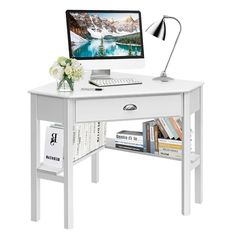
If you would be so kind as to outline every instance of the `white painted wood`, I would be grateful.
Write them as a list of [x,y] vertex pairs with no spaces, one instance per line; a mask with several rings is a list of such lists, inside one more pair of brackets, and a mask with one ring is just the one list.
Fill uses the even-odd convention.
[[99,152],[94,153],[91,157],[91,177],[92,183],[98,183],[99,181]]
[[59,176],[49,173],[40,171],[40,170],[37,171],[38,177],[38,178],[43,179],[44,179],[57,182],[64,183],[64,178],[63,176]]
[[190,169],[192,170],[199,166],[200,164],[200,155],[195,153],[191,153],[190,155],[191,163],[191,168]]
[[183,148],[182,169],[182,214],[185,215],[189,215],[190,213],[190,187],[191,181],[190,176],[191,178],[190,153],[190,93],[184,93],[183,100],[184,106],[183,113]]
[[84,78],[75,84],[74,92],[58,92],[56,89],[56,83],[52,83],[29,91],[31,93],[40,95],[56,97],[61,98],[74,98],[78,99],[93,98],[105,98],[124,97],[147,96],[158,95],[177,94],[192,91],[199,87],[203,84],[202,82],[179,80],[173,80],[166,83],[160,82],[162,81],[152,80],[155,76],[137,75],[131,74],[127,74],[115,72],[111,75],[115,77],[117,76],[127,78],[134,78],[144,83],[140,85],[118,86],[106,87],[101,91],[82,91],[81,88],[93,88],[96,87],[88,83],[89,77],[90,79],[90,74],[85,73]]
[[[88,83],[88,77],[86,74],[84,79],[80,83],[75,85],[75,91],[66,93],[57,92],[55,83],[44,86],[30,91],[31,95],[31,220],[39,220],[40,186],[40,178],[60,182],[64,182],[64,222],[65,228],[73,228],[73,165],[83,160],[92,154],[92,182],[98,182],[99,174],[99,163],[98,150],[87,155],[80,159],[73,162],[73,126],[76,121],[84,122],[88,121],[105,120],[126,120],[133,119],[152,118],[160,116],[183,116],[183,159],[169,158],[168,159],[180,160],[182,165],[182,213],[186,215],[190,214],[190,175],[191,169],[195,169],[195,201],[199,203],[202,201],[202,90],[197,89],[204,83],[191,81],[175,80],[165,83],[158,81],[153,81],[151,76],[120,74],[118,72],[117,76],[132,77],[144,82],[142,85],[105,87],[103,91],[81,91],[81,87],[94,87]],[[40,124],[39,120],[45,120],[56,122],[63,123],[65,128],[64,133],[64,169],[53,170],[44,166],[40,166],[39,154],[39,128]],[[190,114],[196,111],[196,148],[197,154],[190,154]],[[106,147],[111,149],[158,157],[158,154],[143,153],[119,149],[115,148],[114,139],[106,139]],[[124,111],[123,108],[127,104],[135,104],[138,110],[132,111]],[[64,176],[57,175],[64,170]]]
[[[47,173],[53,175],[58,175],[64,171],[64,168],[58,168],[46,165],[43,163],[41,163],[38,169],[38,172]],[[105,148],[103,147],[105,146],[102,146],[92,151],[86,155],[74,161],[73,160],[73,165],[75,165],[80,162],[86,159],[94,154],[95,154]]]
[[63,121],[63,100],[65,99],[60,98],[44,96],[38,96],[38,102],[37,100],[38,110],[38,119],[41,120],[50,121],[60,123],[64,122]]
[[199,101],[200,99],[200,108],[195,114],[195,148],[196,153],[198,153],[200,158],[200,162],[199,166],[195,168],[195,202],[198,203],[202,203],[203,199],[203,159],[202,155],[203,145],[203,123],[202,125],[203,119],[203,89],[202,87],[198,90],[200,90],[200,96]]
[[31,97],[31,220],[36,221],[40,220],[40,180],[37,175],[37,168],[39,167],[40,163],[40,122],[37,118],[37,95],[32,94]]
[[190,92],[190,114],[192,114],[199,110],[200,108],[200,88],[198,88]]
[[62,169],[64,168],[59,168],[51,166],[49,166],[43,163],[41,163],[38,169],[38,172],[47,173],[51,174],[52,175],[57,175],[64,170]]
[[64,107],[63,111],[64,115],[64,123],[63,121],[64,127],[64,227],[68,229],[73,227],[73,126],[75,123],[75,100],[68,99],[64,99]]
[[115,139],[110,138],[106,138],[105,148],[112,149],[117,151],[133,153],[141,155],[157,157],[167,159],[181,161],[181,158],[167,157],[165,157],[159,156],[157,152],[154,154],[145,152],[141,152],[129,150],[118,148],[115,147]]
[[[88,99],[76,100],[76,122],[82,122],[98,120],[108,121],[117,120],[141,119],[148,118],[156,117],[173,116],[182,116],[182,97],[181,93],[176,95],[149,96],[135,97],[112,98],[108,99],[103,98],[101,99]],[[131,110],[127,111],[122,109],[128,104],[133,104],[138,108],[135,110]]]
[[[149,156],[157,157],[167,159],[173,160],[182,161],[182,158],[169,157],[165,156],[166,157],[160,156],[159,156],[158,152],[155,152],[155,154],[144,152],[135,151],[129,150],[118,148],[115,147],[115,139],[111,138],[106,138],[106,142],[105,147],[109,149],[112,149],[118,151],[124,152],[128,152],[142,155]],[[190,156],[190,160],[192,165],[198,165],[194,163],[197,162],[199,158],[199,155],[194,153],[191,153]]]

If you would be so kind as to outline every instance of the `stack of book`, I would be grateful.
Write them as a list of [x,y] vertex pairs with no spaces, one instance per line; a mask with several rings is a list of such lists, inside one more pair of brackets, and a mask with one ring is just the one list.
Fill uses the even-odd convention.
[[155,153],[161,156],[176,158],[182,158],[182,141],[183,137],[182,130],[182,121],[180,117],[165,117],[151,120],[142,123],[143,128],[143,132],[131,131],[124,130],[119,132],[116,134],[115,145],[118,148],[127,149],[129,150],[145,152],[155,154]]
[[136,131],[132,131],[122,130],[116,134],[115,145],[118,149],[119,148],[130,150],[143,152],[143,133],[141,132]]
[[[88,123],[80,123],[74,126],[73,135],[73,142],[74,156],[73,154],[74,161],[86,155],[92,151],[100,147],[105,145],[106,129],[106,122],[92,122]],[[46,132],[45,142],[44,163],[47,165],[59,168],[63,168],[63,162],[64,128],[61,124],[55,124],[47,127]]]
[[182,156],[182,141],[183,137],[182,130],[182,121],[180,117],[165,117],[163,118],[159,118],[156,120],[160,133],[158,140],[159,148],[158,153],[159,151],[159,156],[177,158],[181,158]]

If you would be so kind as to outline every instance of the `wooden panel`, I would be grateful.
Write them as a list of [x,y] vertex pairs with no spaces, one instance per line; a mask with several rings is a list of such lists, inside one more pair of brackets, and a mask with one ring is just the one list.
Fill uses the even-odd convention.
[[63,99],[52,97],[42,96],[38,96],[38,109],[37,113],[38,117],[39,120],[43,120],[61,123],[63,123]]
[[194,113],[200,109],[200,88],[199,88],[197,89],[196,89],[190,92],[190,114]]
[[[76,122],[82,122],[100,120],[111,120],[125,120],[134,119],[151,118],[165,116],[182,116],[182,97],[181,93],[176,95],[154,96],[126,97],[120,98],[107,98],[79,100],[76,101]],[[133,104],[138,108],[135,110],[122,110],[128,104]]]

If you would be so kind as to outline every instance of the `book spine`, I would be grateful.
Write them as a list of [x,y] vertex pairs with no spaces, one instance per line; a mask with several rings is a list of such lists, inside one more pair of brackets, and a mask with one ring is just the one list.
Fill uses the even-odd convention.
[[77,140],[76,133],[76,125],[74,125],[73,128],[73,160],[77,159],[76,158],[76,147],[77,142],[76,138]]
[[178,126],[174,118],[172,117],[169,118],[169,119],[173,127],[178,135],[178,136],[182,141],[183,137],[182,132]]
[[178,145],[182,145],[182,141],[180,140],[167,139],[159,138],[158,141],[160,146],[161,143],[170,144]]
[[119,139],[130,141],[137,142],[135,141],[139,142],[143,142],[143,135],[129,134],[124,134],[120,132],[119,131],[116,135],[116,138]]
[[155,151],[155,144],[154,139],[155,141],[154,136],[154,128],[155,122],[154,121],[150,121],[149,123],[150,127],[150,153],[153,153],[154,155]]
[[131,146],[138,147],[142,147],[143,149],[143,145],[142,144],[138,144],[130,143],[126,141],[125,142],[119,141],[115,141],[115,144],[119,144]]
[[173,150],[169,151],[171,150],[167,150],[160,148],[159,151],[159,155],[163,157],[178,158],[182,158],[182,152],[174,152]]
[[168,138],[168,134],[166,132],[159,119],[156,120],[156,121],[159,129],[163,137],[166,139]]
[[75,159],[76,161],[79,157],[79,151],[80,137],[80,133],[79,124],[77,124],[75,130],[76,140],[75,138],[76,142],[75,155]]
[[107,127],[107,122],[104,122],[104,141],[103,145],[105,145],[106,141]]
[[93,122],[92,129],[92,150],[95,150],[96,148],[96,122]]
[[174,138],[174,137],[171,132],[170,129],[169,129],[167,124],[163,118],[159,118],[159,119],[161,123],[168,135],[170,139]]
[[84,136],[84,144],[83,142],[84,146],[84,149],[83,156],[87,154],[88,148],[88,123],[84,123],[84,127],[85,131]]
[[97,122],[97,148],[101,147],[100,146],[100,134],[101,126],[101,122]]
[[84,156],[85,150],[85,130],[86,132],[85,127],[85,123],[82,123],[81,126],[80,139],[81,137],[80,148],[81,151],[80,152],[80,158]]
[[92,124],[94,123],[91,122],[89,123],[87,124],[89,124],[88,133],[88,153],[92,151]]
[[182,150],[182,145],[171,144],[163,143],[159,143],[159,147],[160,149],[163,148],[167,148],[173,150]]
[[139,147],[130,146],[128,145],[116,144],[115,147],[118,148],[124,149],[128,150],[137,151],[143,152],[143,148]]
[[154,129],[154,140],[155,148],[155,152],[158,152],[158,126],[155,122]]
[[179,117],[174,117],[174,121],[175,120],[178,127],[182,132],[182,119]]
[[143,145],[143,137],[142,137],[138,139],[136,138],[138,137],[129,135],[129,139],[122,137],[124,136],[116,135],[116,137],[115,141],[119,141],[132,143],[135,144],[139,144]]
[[167,125],[175,139],[178,139],[179,137],[177,133],[173,127],[168,117],[164,117],[164,119]]
[[101,131],[101,146],[103,146],[105,142],[105,122],[102,122],[101,128],[102,126]]
[[147,133],[146,126],[146,122],[143,122],[143,151],[146,152],[147,152],[147,144],[146,131]]
[[150,153],[150,126],[149,122],[147,122],[146,127],[146,152]]

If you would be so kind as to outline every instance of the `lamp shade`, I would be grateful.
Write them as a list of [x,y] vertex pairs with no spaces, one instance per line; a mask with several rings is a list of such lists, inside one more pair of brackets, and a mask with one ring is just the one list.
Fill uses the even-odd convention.
[[146,33],[147,32],[155,37],[159,38],[160,39],[165,40],[166,34],[166,25],[164,19],[165,18],[163,18],[160,23],[156,22],[155,22],[146,29]]

